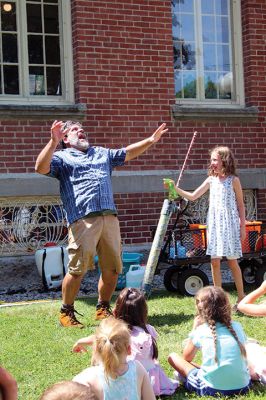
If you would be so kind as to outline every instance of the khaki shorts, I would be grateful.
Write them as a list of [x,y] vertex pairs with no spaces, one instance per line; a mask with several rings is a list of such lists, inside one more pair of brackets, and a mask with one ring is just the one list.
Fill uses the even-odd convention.
[[91,270],[95,269],[94,262],[94,258],[97,253],[101,270],[105,270],[115,271],[118,273],[122,273],[122,265],[121,254],[122,250],[121,241],[120,228],[118,218],[114,215],[103,215],[105,216],[85,217],[71,224],[69,228],[68,241],[68,251],[69,257],[68,272],[73,275],[82,275],[86,273],[88,269]]

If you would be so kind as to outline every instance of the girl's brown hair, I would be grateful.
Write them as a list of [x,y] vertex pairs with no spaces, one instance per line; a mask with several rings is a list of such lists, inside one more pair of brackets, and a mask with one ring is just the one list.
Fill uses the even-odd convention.
[[111,316],[102,321],[96,331],[95,337],[94,350],[94,355],[96,359],[101,361],[104,368],[104,372],[106,379],[111,378],[115,379],[118,375],[118,371],[124,356],[127,355],[129,344],[130,346],[130,333],[127,324],[124,322]]
[[[150,334],[147,328],[147,323],[148,309],[146,300],[144,295],[141,291],[136,288],[124,288],[120,293],[116,301],[114,312],[115,317],[120,319],[127,323],[130,330],[132,330],[135,325],[143,329],[146,333]],[[155,338],[152,337],[153,349],[153,359],[158,359],[158,349],[157,344]]]
[[[222,166],[222,171],[224,175],[229,176],[227,175],[232,175],[237,176],[236,169],[236,163],[232,152],[229,147],[225,146],[217,146],[210,150],[210,155],[214,154],[212,153],[216,153],[221,156]],[[214,176],[216,175],[211,166],[212,165],[209,165],[208,170],[208,175],[210,176]]]
[[239,340],[235,331],[232,326],[231,319],[231,306],[227,295],[223,289],[219,287],[215,286],[206,286],[198,291],[196,298],[196,303],[197,309],[200,319],[208,324],[210,328],[213,337],[215,350],[215,362],[218,363],[217,350],[217,342],[216,323],[219,322],[224,325],[225,325],[237,342],[240,349],[242,355],[246,358],[246,351],[244,346]]

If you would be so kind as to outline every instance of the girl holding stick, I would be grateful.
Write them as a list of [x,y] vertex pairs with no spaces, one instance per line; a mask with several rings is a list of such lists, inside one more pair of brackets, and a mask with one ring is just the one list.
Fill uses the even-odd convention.
[[[226,146],[217,146],[211,150],[210,155],[211,156],[207,179],[193,192],[184,191],[176,185],[175,188],[177,193],[181,196],[191,201],[196,200],[210,189],[209,208],[207,220],[207,230],[208,244],[206,254],[211,256],[211,266],[214,286],[222,286],[220,266],[221,258],[226,257],[234,279],[238,296],[237,304],[244,296],[243,283],[241,270],[236,260],[242,256],[241,240],[245,240],[245,210],[242,190],[240,181],[236,173],[235,161],[231,150]],[[236,310],[237,305],[233,306]]]

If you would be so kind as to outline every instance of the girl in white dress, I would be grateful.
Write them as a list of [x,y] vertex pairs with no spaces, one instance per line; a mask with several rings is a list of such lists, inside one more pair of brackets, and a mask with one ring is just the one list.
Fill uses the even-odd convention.
[[226,257],[228,261],[228,265],[232,272],[236,287],[238,296],[237,304],[244,296],[242,275],[237,259],[242,256],[241,240],[245,239],[246,232],[245,227],[245,209],[241,184],[236,172],[234,157],[230,149],[226,146],[218,146],[210,151],[211,158],[208,173],[208,178],[192,193],[183,190],[176,186],[176,190],[179,195],[191,201],[197,200],[201,196],[210,189],[208,217],[207,220],[207,232],[208,244],[206,254],[211,256],[211,263],[213,282],[215,286],[222,286],[220,266],[221,258]]

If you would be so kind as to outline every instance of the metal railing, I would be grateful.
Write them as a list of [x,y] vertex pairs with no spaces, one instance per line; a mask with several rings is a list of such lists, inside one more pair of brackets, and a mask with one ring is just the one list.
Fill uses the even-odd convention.
[[65,244],[67,240],[67,229],[62,206],[60,199],[56,197],[42,196],[43,197],[0,198],[0,256],[9,256],[30,254],[41,248],[48,242],[52,242],[61,245]]
[[[59,197],[46,196],[34,197],[0,197],[0,256],[11,256],[32,254],[38,249],[42,248],[47,242],[51,242],[61,245],[65,245],[67,241],[67,228],[61,201]],[[206,223],[206,218],[208,206],[208,196],[202,196],[198,201],[190,203],[188,210],[188,216],[185,217],[189,223]],[[255,221],[257,214],[256,192],[252,190],[245,190],[244,193],[246,209],[246,219]]]

